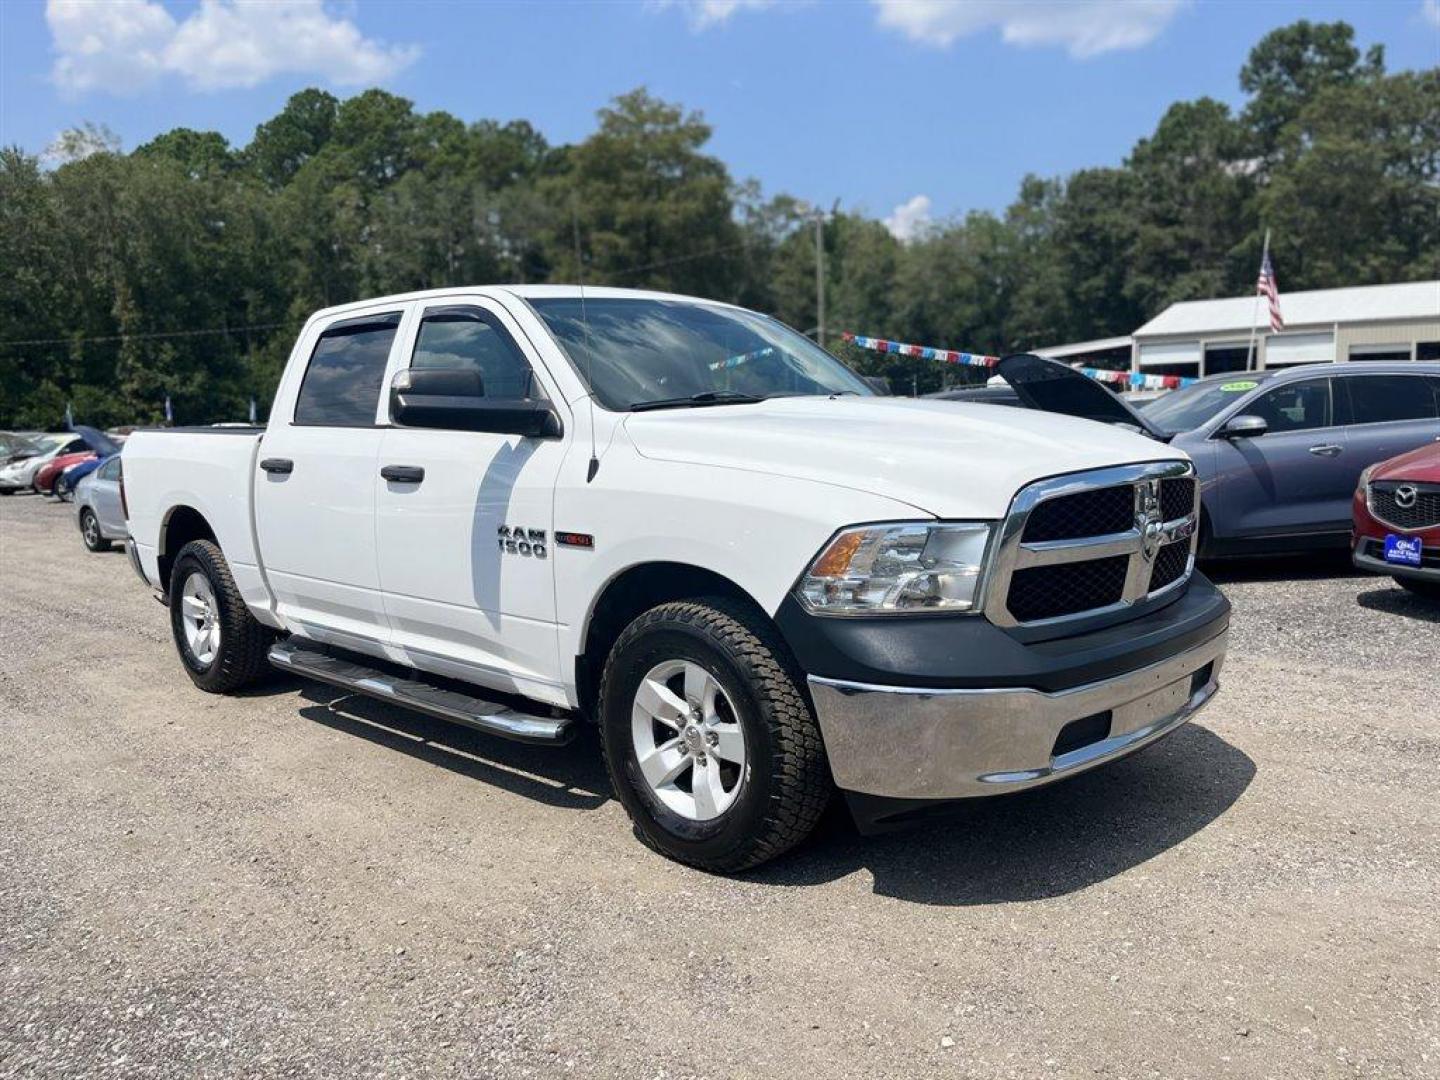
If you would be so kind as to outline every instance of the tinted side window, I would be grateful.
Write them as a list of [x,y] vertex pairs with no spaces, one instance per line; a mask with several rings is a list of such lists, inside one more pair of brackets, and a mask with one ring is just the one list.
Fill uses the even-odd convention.
[[417,368],[479,371],[486,397],[518,399],[535,396],[538,392],[530,365],[506,330],[488,313],[476,307],[457,306],[427,309],[421,324],[410,367]]
[[1407,420],[1437,419],[1436,394],[1430,380],[1419,376],[1403,375],[1367,375],[1347,378],[1351,405],[1352,423],[1359,424]]
[[298,397],[295,412],[295,424],[336,426],[373,426],[388,355],[400,320],[399,312],[342,321],[329,327],[321,336],[311,357]]
[[98,470],[100,479],[110,481],[114,481],[119,479],[121,464],[121,460],[118,456],[108,461]]
[[1297,431],[1330,426],[1333,422],[1330,379],[1318,379],[1278,387],[1264,394],[1243,410],[1247,414],[1257,415],[1265,419],[1271,432]]

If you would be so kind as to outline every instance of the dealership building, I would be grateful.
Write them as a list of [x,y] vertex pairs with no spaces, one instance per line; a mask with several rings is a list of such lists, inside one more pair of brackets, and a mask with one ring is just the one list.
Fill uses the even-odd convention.
[[[1285,325],[1281,333],[1269,333],[1267,301],[1252,296],[1174,303],[1131,335],[1036,350],[1039,354],[1067,362],[1153,374],[1192,377],[1248,369],[1281,367],[1290,364],[1358,360],[1440,360],[1440,281],[1419,282],[1281,293],[1280,306]],[[1253,357],[1249,352],[1251,326],[1257,326]]]

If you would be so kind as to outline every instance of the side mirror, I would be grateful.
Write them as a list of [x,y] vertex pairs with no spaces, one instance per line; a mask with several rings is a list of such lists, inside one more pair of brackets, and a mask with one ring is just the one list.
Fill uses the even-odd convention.
[[1268,430],[1268,423],[1264,418],[1251,414],[1243,414],[1232,417],[1223,427],[1220,432],[1221,436],[1228,439],[1239,438],[1252,438],[1264,435]]
[[402,426],[510,434],[539,438],[558,438],[563,432],[560,418],[545,400],[488,398],[484,394],[483,380],[478,372],[470,370],[419,369],[398,371],[390,387],[390,412],[392,421]]

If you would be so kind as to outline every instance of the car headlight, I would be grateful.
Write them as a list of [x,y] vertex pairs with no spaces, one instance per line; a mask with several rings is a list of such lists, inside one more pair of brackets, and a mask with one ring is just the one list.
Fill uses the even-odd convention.
[[1373,474],[1377,467],[1377,464],[1372,464],[1364,469],[1359,476],[1357,484],[1357,490],[1364,491],[1367,487]]
[[898,614],[933,611],[956,613],[974,612],[981,605],[983,573],[992,525],[984,522],[938,523],[916,522],[864,526],[842,530],[826,545],[801,578],[796,591],[804,607],[811,612],[843,615]]

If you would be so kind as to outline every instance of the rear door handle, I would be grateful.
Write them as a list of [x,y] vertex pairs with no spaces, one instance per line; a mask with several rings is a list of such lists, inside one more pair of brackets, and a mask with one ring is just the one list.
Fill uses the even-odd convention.
[[267,473],[288,475],[293,472],[294,465],[293,460],[281,458],[267,458],[260,462],[261,469]]
[[1308,448],[1310,453],[1318,456],[1331,457],[1338,455],[1342,452],[1342,446],[1334,444],[1326,444]]
[[417,484],[423,481],[425,472],[422,467],[399,465],[388,465],[381,468],[380,475],[387,481],[403,483],[413,483]]

